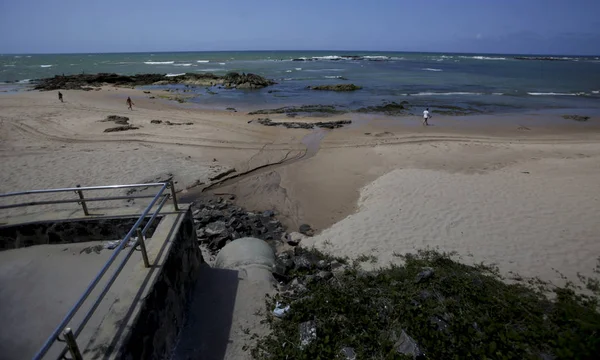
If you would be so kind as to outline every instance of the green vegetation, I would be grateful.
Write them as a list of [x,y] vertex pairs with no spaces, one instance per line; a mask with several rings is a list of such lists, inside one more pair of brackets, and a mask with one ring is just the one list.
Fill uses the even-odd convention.
[[[252,349],[253,356],[258,359],[348,359],[348,353],[356,353],[356,359],[411,359],[415,356],[430,359],[593,359],[600,355],[600,315],[598,311],[600,295],[600,283],[594,279],[581,278],[588,290],[582,289],[569,282],[565,287],[556,287],[537,279],[522,280],[508,285],[493,266],[467,266],[452,259],[452,254],[444,254],[429,250],[406,256],[394,254],[404,260],[404,266],[393,266],[370,272],[361,270],[359,262],[372,260],[366,255],[349,266],[311,249],[309,254],[295,254],[322,266],[295,272],[290,278],[289,289],[267,300],[267,320],[272,330],[269,335],[259,339]],[[302,345],[299,328],[316,327],[316,335]],[[276,318],[271,314],[277,302],[291,307],[282,319]],[[333,276],[321,276],[324,260]]]

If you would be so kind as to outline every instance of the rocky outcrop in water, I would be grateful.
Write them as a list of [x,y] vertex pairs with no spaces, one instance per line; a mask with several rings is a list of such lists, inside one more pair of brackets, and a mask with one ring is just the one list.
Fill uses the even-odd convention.
[[374,106],[363,107],[356,110],[356,112],[361,113],[384,113],[388,115],[398,115],[406,113],[408,103],[404,101],[402,103],[390,102],[382,105]]
[[519,60],[528,60],[547,61],[566,61],[570,60],[565,58],[549,57],[514,57],[514,59]]
[[354,84],[337,84],[333,85],[329,85],[309,86],[308,88],[313,90],[330,91],[345,92],[350,91],[354,91],[362,89],[362,87]]
[[279,108],[271,109],[265,109],[253,111],[248,113],[248,115],[254,115],[277,114],[286,114],[309,113],[318,113],[319,115],[326,114],[341,114],[346,112],[332,105],[304,105],[300,106],[288,106]]
[[584,122],[590,119],[590,117],[589,116],[575,115],[564,115],[562,116],[564,119],[578,121],[580,122]]
[[296,58],[292,59],[292,61],[296,61],[300,62],[307,61],[340,61],[344,60],[351,61],[379,61],[377,62],[386,61],[390,61],[398,59],[387,56],[371,56],[349,55],[342,55],[340,56],[332,55],[330,56],[314,57],[306,58],[308,57]]
[[58,75],[54,77],[37,80],[34,81],[35,85],[33,89],[46,91],[62,89],[69,90],[83,90],[105,85],[128,86],[161,85],[176,84],[197,85],[201,85],[205,86],[222,84],[230,88],[249,89],[257,89],[275,84],[276,83],[257,74],[247,74],[229,73],[224,76],[215,75],[210,73],[201,74],[187,73],[183,75],[167,77],[163,74],[149,74],[123,75],[111,73],[94,74]]
[[252,74],[247,74],[243,73],[241,74],[234,72],[230,72],[223,77],[223,84],[226,88],[249,89],[257,89],[265,87],[271,85],[275,84],[275,82],[258,75]]

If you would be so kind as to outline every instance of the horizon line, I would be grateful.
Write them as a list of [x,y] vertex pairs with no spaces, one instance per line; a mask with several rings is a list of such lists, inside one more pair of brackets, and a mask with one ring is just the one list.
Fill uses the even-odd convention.
[[58,53],[48,52],[14,52],[0,53],[0,56],[11,55],[78,55],[101,54],[133,54],[168,53],[215,53],[238,52],[331,52],[350,53],[354,52],[383,53],[425,54],[470,54],[493,55],[515,55],[538,56],[563,56],[586,57],[594,57],[600,56],[600,54],[590,54],[584,55],[549,53],[510,53],[488,52],[480,52],[426,51],[390,50],[333,50],[327,49],[321,50],[317,49],[307,50],[285,50],[264,49],[260,50],[200,50],[146,51],[141,51],[125,52],[121,51],[111,52],[62,52]]

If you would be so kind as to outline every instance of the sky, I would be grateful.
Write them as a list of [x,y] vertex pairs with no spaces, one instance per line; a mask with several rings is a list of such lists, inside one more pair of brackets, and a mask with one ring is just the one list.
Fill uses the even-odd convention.
[[301,0],[6,0],[0,0],[0,53],[69,53],[248,50],[357,50],[545,54],[600,55],[600,0]]

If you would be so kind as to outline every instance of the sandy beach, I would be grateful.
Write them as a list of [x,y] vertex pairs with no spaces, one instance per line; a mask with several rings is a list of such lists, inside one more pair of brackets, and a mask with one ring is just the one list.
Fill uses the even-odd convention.
[[[203,110],[192,104],[183,104],[156,98],[135,89],[105,87],[98,91],[64,91],[65,103],[58,102],[55,92],[25,92],[0,95],[0,150],[1,164],[0,192],[42,188],[134,183],[160,179],[172,173],[183,200],[190,201],[210,185],[210,193],[236,194],[238,204],[253,210],[273,209],[292,232],[301,224],[308,222],[318,233],[302,245],[319,247],[341,256],[376,255],[375,267],[400,260],[396,255],[426,246],[459,253],[466,261],[496,263],[505,274],[512,270],[526,276],[540,276],[549,280],[560,279],[554,269],[575,280],[577,272],[591,274],[600,249],[597,239],[600,229],[595,215],[600,206],[600,120],[595,116],[585,123],[562,119],[558,113],[433,118],[432,127],[421,127],[419,117],[393,118],[375,115],[341,114],[326,120],[353,120],[349,127],[332,130],[311,130],[268,127],[250,121],[257,117],[240,112]],[[128,116],[137,130],[103,133],[115,124],[101,121],[108,115]],[[2,212],[3,217],[48,209],[42,208],[20,208]],[[131,96],[135,104],[133,112],[126,109],[125,97]],[[284,114],[268,116],[275,121],[290,121]],[[292,121],[321,121],[313,117],[297,117]],[[165,125],[166,120],[184,125]],[[163,124],[152,124],[150,120],[162,120]]]

